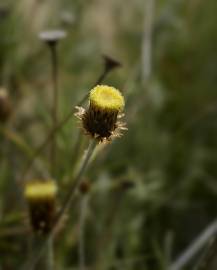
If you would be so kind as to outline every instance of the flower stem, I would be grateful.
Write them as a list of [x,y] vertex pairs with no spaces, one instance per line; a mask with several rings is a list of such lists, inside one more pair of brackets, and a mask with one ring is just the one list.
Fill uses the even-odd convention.
[[54,261],[53,246],[53,236],[51,236],[46,243],[47,247],[45,248],[47,249],[46,252],[46,269],[49,270],[53,270],[54,268]]
[[87,167],[89,161],[96,147],[97,143],[97,141],[95,140],[91,140],[89,144],[88,148],[86,151],[85,156],[81,165],[73,181],[73,184],[69,192],[64,204],[57,218],[57,220],[56,222],[58,223],[69,207],[73,198],[74,193],[79,185],[82,179],[82,177]]
[[87,212],[88,209],[87,209],[89,198],[89,196],[88,195],[84,195],[82,198],[81,203],[80,213],[79,228],[79,239],[78,246],[79,264],[79,269],[81,270],[85,270],[86,268],[85,263],[86,265],[85,241],[85,227]]
[[29,269],[34,270],[32,269],[49,270],[53,270],[54,268],[53,246],[53,237],[50,237],[45,243],[46,236],[44,235],[33,235],[32,242],[32,248],[30,260],[34,260],[35,256],[35,250],[40,249],[40,248],[44,243],[44,251],[43,253],[35,264],[36,265],[32,265]]
[[64,203],[62,208],[57,216],[55,223],[52,230],[44,240],[39,247],[37,245],[37,247],[34,251],[34,259],[31,260],[26,262],[23,267],[20,268],[23,270],[32,270],[43,255],[45,251],[48,241],[53,238],[54,235],[58,226],[62,220],[62,219],[69,208],[73,199],[74,194],[82,179],[82,177],[85,171],[86,170],[91,157],[95,149],[97,144],[97,140],[91,140],[89,144],[88,149],[85,151],[85,155],[82,163],[74,178],[73,183]]
[[[58,100],[59,96],[58,81],[58,70],[57,51],[57,43],[53,43],[49,45],[51,54],[52,71],[52,75],[53,95],[52,114],[53,125],[53,129],[57,126],[58,120]],[[54,173],[54,171],[56,167],[56,157],[57,145],[56,138],[55,134],[52,139],[51,146],[51,151],[50,156],[52,172]]]

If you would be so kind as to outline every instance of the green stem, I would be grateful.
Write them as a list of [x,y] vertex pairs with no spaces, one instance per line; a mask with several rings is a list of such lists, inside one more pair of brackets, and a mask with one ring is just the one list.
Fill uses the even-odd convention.
[[211,240],[207,248],[194,269],[195,270],[204,270],[208,269],[210,270],[215,269],[215,263],[217,248],[217,236],[214,236]]
[[[58,121],[58,100],[59,96],[58,83],[58,70],[57,51],[57,45],[56,43],[52,43],[49,47],[50,47],[51,54],[52,70],[52,74],[53,94],[52,114],[53,122],[53,128],[54,130],[57,125]],[[54,173],[55,172],[56,164],[56,159],[57,143],[55,134],[52,139],[51,146],[51,151],[50,156],[52,172]]]
[[95,140],[91,140],[89,144],[88,148],[86,151],[85,157],[75,177],[73,181],[73,184],[71,188],[60,212],[57,218],[57,222],[58,224],[61,219],[63,215],[64,216],[65,213],[69,207],[72,201],[74,193],[79,185],[82,179],[82,177],[87,167],[89,161],[92,155],[97,144],[97,141]]
[[78,246],[79,264],[79,269],[81,270],[85,270],[86,268],[85,263],[86,265],[86,261],[85,244],[85,226],[87,214],[89,197],[88,195],[84,195],[82,198],[81,202],[79,226],[79,239]]
[[34,259],[31,260],[26,262],[21,268],[23,270],[32,270],[40,259],[43,254],[45,250],[46,245],[50,239],[52,239],[54,234],[55,234],[57,228],[65,214],[69,208],[73,199],[74,194],[82,179],[82,177],[87,168],[88,164],[97,144],[97,140],[91,140],[88,147],[87,151],[85,152],[85,156],[81,165],[74,178],[72,186],[67,196],[64,204],[57,217],[53,228],[49,235],[44,240],[41,244],[39,248],[38,246],[34,251],[34,255],[35,253]]
[[49,238],[46,244],[47,245],[46,250],[47,248],[46,252],[47,251],[45,255],[46,255],[46,269],[49,270],[53,270],[54,268],[54,261],[53,246],[53,236]]
[[33,235],[32,241],[32,245],[30,261],[35,259],[35,250],[40,249],[40,248],[44,243],[44,251],[35,265],[30,267],[29,269],[34,270],[32,269],[49,270],[53,270],[54,268],[53,246],[53,237],[51,237],[46,241],[45,242],[46,236],[44,235]]

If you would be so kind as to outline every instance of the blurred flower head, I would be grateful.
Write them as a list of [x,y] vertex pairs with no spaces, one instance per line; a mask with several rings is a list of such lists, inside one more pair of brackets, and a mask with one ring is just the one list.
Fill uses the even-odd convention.
[[28,204],[29,211],[32,228],[35,233],[44,234],[49,233],[54,223],[56,211],[56,203],[57,187],[54,181],[50,180],[43,181],[39,180],[33,180],[35,181],[30,181],[26,183],[24,190],[24,195],[26,200]]

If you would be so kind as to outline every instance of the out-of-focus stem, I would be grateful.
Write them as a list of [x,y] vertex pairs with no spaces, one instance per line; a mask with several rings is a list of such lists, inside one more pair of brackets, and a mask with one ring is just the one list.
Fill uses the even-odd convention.
[[153,26],[154,14],[155,0],[145,0],[145,9],[144,28],[143,36],[142,49],[142,75],[143,83],[146,83],[149,78],[150,78],[152,67],[152,38]]
[[182,267],[185,267],[207,243],[213,236],[217,234],[217,220],[216,220],[210,224],[190,245],[186,249],[175,261],[169,268],[169,270],[180,270],[184,268]]
[[69,207],[73,198],[74,193],[79,185],[82,179],[82,175],[83,175],[87,167],[89,161],[95,149],[98,142],[95,140],[91,140],[89,144],[88,148],[85,153],[85,156],[77,173],[73,181],[71,182],[73,183],[68,195],[62,208],[57,219],[57,223],[60,220],[65,213]]
[[53,246],[53,236],[49,238],[46,244],[47,244],[47,251],[45,255],[46,257],[46,262],[47,270],[53,270],[54,268],[54,261]]
[[82,179],[82,177],[84,173],[87,168],[89,162],[98,142],[95,140],[91,140],[89,144],[88,149],[85,151],[85,155],[77,172],[75,176],[72,181],[72,185],[67,196],[65,201],[58,215],[57,216],[55,223],[51,232],[41,244],[41,245],[34,250],[34,259],[31,260],[26,262],[25,265],[20,269],[25,270],[29,269],[27,270],[33,269],[44,253],[46,245],[51,238],[52,240],[52,238],[55,233],[58,226],[62,220],[62,219],[69,208],[73,199],[74,194],[78,187]]
[[97,247],[98,255],[96,263],[94,269],[99,270],[104,268],[105,267],[106,269],[106,261],[104,256],[105,252],[104,252],[108,246],[112,237],[112,234],[117,215],[121,205],[123,198],[124,194],[123,190],[117,190],[117,194],[115,194],[115,198],[114,198],[109,210],[108,211],[108,216],[107,214],[105,225],[106,223],[106,227],[101,237],[98,242]]
[[35,265],[30,267],[29,270],[38,270],[36,269],[45,270],[53,270],[54,268],[53,246],[53,237],[50,237],[45,243],[46,236],[44,235],[33,235],[32,242],[31,260],[34,260],[35,256],[35,250],[36,250],[42,246],[44,243],[44,251],[40,258]]
[[87,213],[87,208],[89,196],[88,195],[84,195],[82,198],[81,203],[80,213],[79,228],[79,241],[78,245],[79,261],[79,269],[81,270],[85,270],[86,268],[86,262],[85,245],[85,224]]
[[194,269],[195,270],[207,270],[207,269],[211,270],[215,270],[216,268],[216,261],[217,243],[217,235],[215,235],[211,240],[208,246],[198,263]]
[[[54,43],[50,43],[49,46],[51,53],[52,73],[52,77],[53,93],[52,112],[53,129],[57,126],[58,120],[58,100],[59,96],[58,85],[58,69],[57,50],[57,44],[55,41]],[[57,149],[56,134],[55,134],[52,139],[51,144],[51,154],[50,152],[51,167],[53,172],[53,174],[56,166],[56,153]]]

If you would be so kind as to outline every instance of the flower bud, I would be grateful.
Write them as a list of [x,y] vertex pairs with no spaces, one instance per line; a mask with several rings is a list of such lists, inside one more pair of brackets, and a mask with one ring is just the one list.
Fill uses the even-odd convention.
[[39,180],[35,180],[29,182],[25,185],[24,194],[28,204],[29,211],[31,224],[34,232],[40,234],[46,234],[50,232],[53,226],[55,220],[56,212],[56,203],[57,187],[54,181],[50,180],[44,181],[43,182]]
[[76,108],[80,111],[75,115],[82,121],[82,125],[86,133],[90,135],[94,138],[100,140],[98,141],[110,140],[114,137],[121,136],[120,130],[126,129],[124,123],[118,121],[118,117],[122,111],[124,107],[125,103],[124,98],[120,91],[113,87],[108,86],[104,85],[99,85],[95,87],[90,91],[89,100],[89,106],[87,110],[80,107]]

